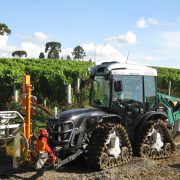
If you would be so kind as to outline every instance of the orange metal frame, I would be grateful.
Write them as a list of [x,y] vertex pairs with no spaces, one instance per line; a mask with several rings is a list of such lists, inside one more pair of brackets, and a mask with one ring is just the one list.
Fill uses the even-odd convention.
[[30,131],[31,127],[30,129],[31,123],[31,88],[30,79],[30,75],[24,74],[23,77],[23,94],[25,94],[25,105],[26,107],[25,112],[24,125],[23,132],[25,135],[25,136],[29,142],[30,136],[31,131],[30,133]]

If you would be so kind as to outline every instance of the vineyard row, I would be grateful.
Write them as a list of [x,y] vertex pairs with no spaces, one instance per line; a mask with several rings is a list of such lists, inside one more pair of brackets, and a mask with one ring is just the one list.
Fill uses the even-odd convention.
[[[64,60],[44,59],[13,59],[1,58],[0,61],[0,107],[2,107],[4,103],[10,101],[13,94],[13,87],[16,87],[16,89],[21,89],[22,83],[22,76],[24,72],[28,72],[31,76],[32,82],[34,89],[33,94],[37,96],[41,100],[48,99],[49,101],[59,105],[64,105],[66,102],[66,96],[67,96],[66,92],[67,84],[71,84],[73,88],[76,86],[77,78],[88,79],[90,70],[93,66],[93,62],[91,61]],[[168,88],[168,82],[171,81],[172,87],[172,95],[180,97],[180,69],[153,67],[158,70],[158,82],[157,80],[159,90],[166,92]]]

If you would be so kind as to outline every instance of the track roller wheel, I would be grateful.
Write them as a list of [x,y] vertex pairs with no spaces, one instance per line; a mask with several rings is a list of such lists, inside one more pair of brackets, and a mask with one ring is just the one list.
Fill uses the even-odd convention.
[[111,167],[115,166],[115,158],[113,157],[109,157],[109,167]]
[[150,154],[152,158],[156,158],[158,154],[157,150],[155,149],[151,149],[151,153]]
[[105,169],[108,165],[109,161],[109,157],[108,157],[107,153],[102,153],[100,157],[100,167],[101,165],[102,169]]
[[158,155],[160,158],[164,157],[164,150],[162,149],[160,149],[158,153]]
[[149,157],[151,153],[151,149],[149,145],[145,144],[143,144],[141,150],[142,157],[144,157],[148,158]]
[[164,147],[164,152],[166,156],[167,154],[167,156],[171,155],[173,151],[172,152],[172,147],[170,143],[166,143]]
[[127,147],[122,147],[121,153],[121,157],[123,161],[127,161],[129,159],[129,155],[130,155],[129,151]]

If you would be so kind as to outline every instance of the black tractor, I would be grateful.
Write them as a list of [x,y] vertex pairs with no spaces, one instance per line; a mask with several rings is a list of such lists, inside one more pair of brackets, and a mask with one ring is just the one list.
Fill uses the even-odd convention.
[[133,154],[137,156],[152,158],[163,158],[168,157],[172,154],[175,147],[173,141],[171,129],[168,124],[168,118],[162,107],[159,107],[156,88],[156,80],[157,72],[155,69],[139,65],[123,64],[116,62],[108,62],[96,66],[92,69],[91,78],[90,105],[94,108],[86,109],[74,109],[59,113],[55,118],[49,118],[48,121],[47,128],[49,135],[49,143],[52,148],[54,148],[59,159],[58,166],[59,167],[81,155],[85,156],[90,167],[96,170],[98,170],[121,165],[129,161]]

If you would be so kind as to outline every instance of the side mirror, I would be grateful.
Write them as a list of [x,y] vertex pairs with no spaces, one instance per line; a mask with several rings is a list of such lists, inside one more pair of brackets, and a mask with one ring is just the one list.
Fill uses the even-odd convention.
[[90,77],[90,79],[94,79],[94,75],[91,74]]
[[123,86],[122,81],[116,81],[115,79],[114,84],[114,90],[115,92],[119,92],[123,91]]

